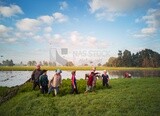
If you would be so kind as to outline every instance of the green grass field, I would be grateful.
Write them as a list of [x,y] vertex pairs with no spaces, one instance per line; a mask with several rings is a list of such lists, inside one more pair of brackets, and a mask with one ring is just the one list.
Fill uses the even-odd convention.
[[[42,66],[42,69],[53,70],[59,69],[64,70],[91,70],[92,67],[90,66],[54,66],[56,67],[50,66]],[[99,66],[101,67],[96,67],[98,71],[99,70],[160,70],[160,68],[150,68],[152,67],[146,68],[130,67],[107,67]],[[0,71],[31,71],[35,69],[35,66],[0,66]]]
[[[160,115],[160,78],[137,78],[133,79],[114,79],[110,80],[110,88],[102,88],[100,79],[97,83],[97,88],[96,93],[92,93],[84,94],[86,84],[85,80],[77,80],[78,88],[81,94],[76,95],[72,95],[68,94],[70,91],[70,80],[63,80],[63,85],[60,89],[59,97],[52,97],[52,95],[44,95],[40,94],[39,90],[33,91],[31,89],[31,83],[27,83],[22,86],[19,90],[17,95],[11,99],[5,102],[0,105],[0,112],[1,116],[6,116],[10,115],[14,116],[25,115],[32,115],[39,116],[46,115],[51,115],[55,116],[60,115],[75,116],[75,115],[79,116],[83,115],[87,116],[91,116],[122,115],[133,116],[146,115],[144,116]],[[4,91],[3,92],[2,96],[8,88],[1,87],[0,92]]]

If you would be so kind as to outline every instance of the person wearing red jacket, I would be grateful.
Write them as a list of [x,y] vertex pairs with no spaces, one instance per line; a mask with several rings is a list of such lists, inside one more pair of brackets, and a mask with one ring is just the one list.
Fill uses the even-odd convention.
[[87,85],[85,93],[92,91],[93,85],[94,72],[91,72],[91,73],[88,78]]
[[78,94],[78,92],[76,80],[76,71],[72,71],[71,73],[72,75],[71,80],[71,84],[72,90],[71,88],[71,93],[72,95],[75,91],[76,94]]

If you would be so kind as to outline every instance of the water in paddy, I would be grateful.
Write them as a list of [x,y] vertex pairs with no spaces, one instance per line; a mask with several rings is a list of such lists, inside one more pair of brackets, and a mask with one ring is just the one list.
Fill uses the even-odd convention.
[[[0,71],[0,86],[6,86],[10,87],[23,84],[24,83],[29,79],[30,79],[32,72],[33,71]],[[109,70],[108,72],[110,79],[119,78],[123,78],[125,73],[126,72],[130,73],[132,76],[132,78],[136,78],[153,77],[160,77],[160,71],[158,70],[131,70],[127,71],[121,70]],[[85,78],[85,74],[87,74],[91,72],[89,71],[77,71],[76,74],[76,78],[79,79],[83,79]],[[62,76],[63,79],[71,78],[71,71],[63,71]],[[52,77],[55,73],[54,71],[48,71],[47,74],[49,79],[53,78]],[[98,72],[103,73],[103,71],[96,71]]]

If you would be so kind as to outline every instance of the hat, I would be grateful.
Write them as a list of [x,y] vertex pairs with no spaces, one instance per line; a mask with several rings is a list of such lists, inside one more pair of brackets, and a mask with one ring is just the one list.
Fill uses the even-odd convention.
[[63,72],[59,69],[58,69],[55,71],[58,75],[58,73],[62,73]]

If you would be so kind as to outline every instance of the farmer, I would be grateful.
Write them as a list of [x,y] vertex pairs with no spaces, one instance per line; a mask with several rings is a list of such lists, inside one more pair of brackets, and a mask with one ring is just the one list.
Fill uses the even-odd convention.
[[33,88],[32,88],[34,91],[37,85],[40,89],[39,81],[39,78],[42,72],[40,68],[42,67],[39,65],[37,65],[35,70],[33,71],[31,75],[31,79],[33,83]]
[[99,72],[96,72],[96,67],[92,67],[91,74],[93,71],[93,80],[92,84],[93,90],[95,90],[97,78],[97,74],[99,74]]
[[109,77],[106,70],[104,70],[104,73],[102,75],[102,82],[103,86],[107,86],[108,87],[109,86],[108,81],[109,83]]
[[59,87],[62,83],[62,79],[61,74],[62,72],[59,68],[58,70],[57,68],[56,73],[51,80],[49,85],[49,89],[48,93],[49,95],[51,91],[52,92],[54,89],[54,93],[53,96],[56,96],[59,91]]
[[76,94],[78,94],[78,92],[76,80],[76,71],[72,71],[71,73],[72,75],[71,80],[71,84],[72,90],[71,88],[71,93],[72,95],[75,91]]
[[48,93],[48,81],[47,70],[43,70],[42,73],[44,73],[40,76],[39,81],[42,95],[43,94]]
[[93,84],[94,72],[91,72],[89,76],[87,81],[87,85],[85,93],[90,92],[91,92],[93,88]]

